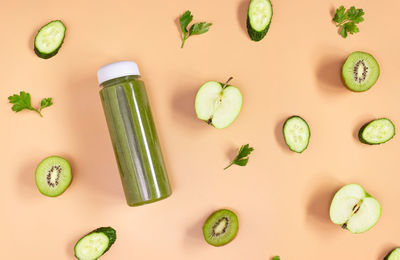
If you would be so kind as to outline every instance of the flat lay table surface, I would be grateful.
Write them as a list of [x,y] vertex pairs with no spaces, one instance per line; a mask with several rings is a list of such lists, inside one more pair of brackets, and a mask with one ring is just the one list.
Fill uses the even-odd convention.
[[[202,260],[206,259],[265,260],[277,255],[286,260],[315,259],[382,259],[394,247],[400,246],[399,229],[400,138],[396,136],[387,144],[371,146],[360,143],[357,137],[358,130],[366,121],[386,116],[400,127],[399,102],[400,98],[398,33],[400,1],[391,0],[379,1],[272,0],[274,13],[268,35],[260,42],[251,41],[246,30],[248,0],[195,1],[191,0],[151,1],[122,0],[52,1],[38,0],[34,1],[4,1],[0,10],[1,23],[0,64],[2,86],[0,90],[0,132],[2,176],[0,183],[2,233],[0,259],[73,259],[74,244],[82,235],[100,226],[111,226],[117,230],[117,241],[101,259],[147,259]],[[100,99],[96,73],[102,65],[121,60],[134,60],[138,65],[147,89],[173,192],[168,199],[138,207],[129,207],[126,203]],[[376,226],[366,233],[354,235],[329,220],[329,207],[333,196],[339,188],[348,183],[359,183],[382,204],[382,215]],[[224,82],[232,76],[231,84],[239,88],[243,95],[243,108],[234,123],[225,129],[215,129],[195,117],[194,102],[196,93],[202,84],[210,80]],[[380,64],[381,75],[375,86],[363,93],[350,92],[341,82],[341,66],[352,51],[364,51],[372,54]],[[71,185],[61,196],[54,198],[44,197],[36,188],[34,174],[36,166],[44,157],[59,154],[71,163],[73,178]],[[222,208],[233,210],[239,217],[238,236],[228,245],[221,247],[210,246],[203,240],[202,225],[212,212]],[[49,21],[61,19],[67,27],[64,44],[57,55],[47,60],[38,58],[33,51],[33,42],[38,29]],[[282,133],[283,122],[291,115],[298,115],[307,120],[311,130],[309,148],[301,154],[292,153],[285,144]],[[359,24],[360,32],[343,39],[332,21],[336,8],[340,6],[363,8],[365,21]],[[30,92],[33,104],[38,104],[43,97],[52,97],[54,105],[43,111],[43,118],[30,111],[12,112],[7,97],[21,91]],[[178,18],[187,10],[191,10],[195,22],[212,22],[209,32],[191,37],[182,49]],[[235,156],[239,147],[248,143],[255,148],[246,167],[234,166],[223,170]]]

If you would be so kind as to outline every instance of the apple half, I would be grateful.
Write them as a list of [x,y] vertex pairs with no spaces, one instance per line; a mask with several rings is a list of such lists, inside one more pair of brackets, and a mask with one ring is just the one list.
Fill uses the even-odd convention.
[[378,221],[381,215],[381,206],[379,202],[369,194],[358,184],[348,184],[343,187],[335,194],[330,207],[330,218],[333,223],[340,225],[351,232],[356,234],[365,232],[372,228]]
[[233,122],[241,111],[242,103],[242,94],[238,88],[227,84],[233,78],[230,78],[226,83],[222,83],[214,81],[209,81],[203,84],[198,91],[195,100],[195,108],[197,117],[218,129],[226,128],[228,126]]

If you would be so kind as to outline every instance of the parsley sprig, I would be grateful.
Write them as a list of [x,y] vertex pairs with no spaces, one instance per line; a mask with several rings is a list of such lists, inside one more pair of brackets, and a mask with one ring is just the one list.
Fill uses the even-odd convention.
[[199,35],[204,33],[208,31],[210,26],[213,24],[211,23],[203,22],[192,24],[192,25],[188,30],[187,28],[189,24],[193,20],[193,16],[189,10],[188,9],[179,19],[179,21],[182,33],[182,37],[183,41],[181,47],[182,49],[184,46],[185,42],[190,36],[195,35]]
[[223,169],[225,170],[232,166],[233,165],[246,166],[248,162],[250,153],[254,150],[254,148],[249,146],[249,144],[248,144],[241,146],[241,147],[238,153],[238,154],[232,162],[226,167]]
[[9,103],[14,104],[11,108],[13,111],[18,112],[25,109],[37,112],[42,118],[43,116],[41,112],[42,110],[43,109],[52,105],[53,105],[52,98],[43,98],[41,101],[39,109],[32,107],[31,102],[31,97],[29,93],[23,91],[22,90],[18,96],[18,94],[14,94],[14,95],[8,97]]
[[345,7],[344,6],[340,6],[336,11],[336,13],[333,19],[333,20],[336,24],[336,26],[340,28],[340,34],[343,38],[347,38],[348,33],[353,34],[359,32],[359,27],[355,24],[358,24],[363,21],[365,21],[363,17],[364,13],[363,9],[357,9],[353,6],[351,7],[346,11]]

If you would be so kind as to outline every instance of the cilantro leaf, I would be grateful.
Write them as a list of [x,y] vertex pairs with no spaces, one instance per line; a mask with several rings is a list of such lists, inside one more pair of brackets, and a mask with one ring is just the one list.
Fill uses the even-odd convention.
[[276,256],[271,259],[273,260],[280,260],[280,257],[278,256]]
[[180,26],[182,33],[182,39],[183,39],[182,43],[181,48],[183,48],[186,41],[190,36],[202,34],[208,31],[210,26],[213,24],[204,22],[198,23],[196,23],[191,26],[189,30],[187,28],[189,24],[193,20],[193,16],[189,10],[188,9],[179,19]]
[[355,24],[358,24],[363,21],[364,21],[363,15],[365,14],[363,10],[364,9],[357,9],[353,6],[348,9],[347,12],[344,6],[340,6],[336,11],[336,13],[333,19],[333,20],[336,24],[336,26],[340,28],[339,32],[342,37],[345,38],[348,36],[348,33],[353,34],[359,32],[359,27]]
[[249,146],[249,144],[247,144],[240,147],[238,154],[232,162],[226,167],[223,169],[225,170],[232,166],[233,165],[246,166],[248,162],[249,158],[248,156],[249,156],[254,149],[254,148]]
[[23,91],[22,90],[18,96],[18,94],[14,94],[14,95],[8,97],[9,103],[13,104],[12,108],[11,106],[12,111],[18,112],[23,110],[25,109],[37,112],[42,118],[41,110],[46,107],[48,107],[52,105],[52,98],[45,98],[41,100],[41,105],[39,109],[37,109],[31,106],[31,97],[29,93]]

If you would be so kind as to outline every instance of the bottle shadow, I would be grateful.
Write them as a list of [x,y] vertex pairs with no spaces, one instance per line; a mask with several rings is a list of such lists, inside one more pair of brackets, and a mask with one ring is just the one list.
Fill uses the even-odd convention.
[[71,105],[68,110],[69,114],[65,116],[71,126],[71,139],[75,143],[73,159],[75,162],[73,177],[78,184],[88,188],[86,194],[90,194],[90,197],[94,198],[98,197],[110,199],[118,199],[122,204],[124,200],[118,170],[113,152],[100,98],[99,93],[100,89],[98,85],[95,72],[91,72],[89,77],[85,77],[73,76],[74,80],[70,82],[69,98]]
[[241,28],[243,32],[247,35],[247,17],[249,2],[249,0],[244,0],[240,2],[237,13],[237,17]]

